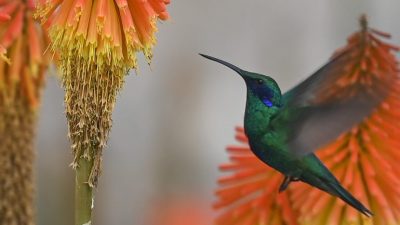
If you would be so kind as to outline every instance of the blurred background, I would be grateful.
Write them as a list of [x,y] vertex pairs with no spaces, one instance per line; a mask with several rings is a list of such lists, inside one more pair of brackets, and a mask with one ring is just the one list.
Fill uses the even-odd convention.
[[[219,164],[226,161],[225,146],[234,143],[234,126],[242,124],[245,104],[245,87],[243,82],[235,73],[224,67],[201,58],[197,53],[204,53],[221,58],[248,70],[264,73],[274,77],[284,91],[308,76],[327,61],[334,50],[344,45],[347,37],[359,28],[358,17],[363,13],[367,13],[371,27],[393,34],[392,43],[400,45],[400,0],[354,0],[350,1],[318,0],[289,1],[271,0],[252,0],[246,1],[216,0],[172,0],[169,9],[171,19],[160,26],[152,64],[148,66],[142,56],[140,70],[136,75],[134,71],[126,78],[125,86],[118,99],[113,116],[114,124],[104,157],[103,171],[96,194],[94,225],[146,225],[161,224],[165,225],[192,224],[186,221],[196,221],[200,224],[210,224],[212,213],[211,204],[214,200],[213,191],[217,186],[215,181],[220,174],[217,168]],[[63,93],[53,69],[50,73],[42,104],[37,145],[37,185],[38,225],[69,225],[73,223],[74,176],[69,164],[72,160],[69,146],[63,102]]]

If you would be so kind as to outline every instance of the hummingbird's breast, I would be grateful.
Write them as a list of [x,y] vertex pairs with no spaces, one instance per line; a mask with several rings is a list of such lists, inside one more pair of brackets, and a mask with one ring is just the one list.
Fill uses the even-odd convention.
[[295,177],[299,177],[301,173],[298,166],[300,160],[285,149],[285,145],[281,136],[273,131],[265,133],[263,136],[258,136],[248,135],[250,149],[259,159],[271,167],[275,169],[285,175],[289,175]]
[[270,152],[268,146],[262,146],[258,144],[260,143],[256,141],[251,138],[249,138],[249,146],[251,150],[258,158],[267,163],[268,155],[269,155],[268,153]]

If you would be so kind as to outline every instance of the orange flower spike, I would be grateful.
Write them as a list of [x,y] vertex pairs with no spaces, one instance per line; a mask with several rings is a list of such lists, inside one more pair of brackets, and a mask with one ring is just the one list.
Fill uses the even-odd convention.
[[[37,99],[39,93],[37,90],[43,85],[43,74],[47,67],[48,60],[46,55],[43,55],[44,51],[45,36],[38,26],[35,25],[32,16],[33,4],[32,0],[26,2],[19,0],[5,0],[0,3],[1,12],[10,14],[10,20],[4,22],[0,24],[4,32],[0,39],[4,49],[0,48],[1,53],[6,54],[8,51],[8,56],[12,63],[4,69],[3,81],[5,84],[4,88],[8,90],[2,93],[8,95],[3,97],[12,100],[18,93],[14,92],[24,89],[25,82],[30,82],[31,90],[30,94],[24,91],[25,96],[29,102],[32,102],[31,109],[35,109],[38,104],[32,101],[33,97],[28,95],[35,95]],[[25,67],[28,67],[29,71],[25,72]],[[22,86],[18,85],[20,81]],[[26,76],[22,75],[26,72]]]
[[[397,88],[390,93],[386,101],[380,105],[370,117],[357,127],[346,134],[346,138],[339,138],[333,143],[317,152],[321,159],[331,170],[345,187],[375,213],[371,220],[361,216],[347,205],[341,204],[337,199],[333,206],[326,204],[316,208],[315,214],[307,215],[300,214],[300,220],[312,225],[338,224],[338,220],[342,224],[396,224],[400,222],[399,205],[398,199],[394,197],[399,195],[400,188],[397,184],[400,178],[396,177],[393,167],[398,167],[397,161],[393,159],[393,155],[397,154],[400,143],[398,137],[400,129],[392,123],[398,123],[400,116],[398,108],[400,101]],[[349,69],[343,70],[343,75],[337,86],[330,87],[331,91],[325,98],[339,94],[344,97],[350,94],[352,85],[364,85],[369,88],[372,83],[376,86],[379,81],[381,84],[380,88],[389,88],[399,84],[399,75],[396,61],[393,52],[398,50],[398,47],[383,42],[378,36],[389,37],[384,33],[371,31],[369,27],[363,27],[362,31],[354,34],[348,40],[348,46],[344,48],[358,53],[348,63],[348,68],[356,68],[351,74]],[[301,189],[310,190],[310,194],[320,191],[301,186],[296,189],[292,189],[294,198],[300,192],[305,193]],[[334,219],[332,207],[339,208],[343,213],[339,220]],[[317,215],[326,213],[330,215],[327,221],[319,219]],[[307,203],[293,205],[300,210]],[[340,170],[339,165],[346,165],[346,170]],[[336,159],[328,155],[336,155]],[[348,159],[342,158],[344,154]],[[305,201],[311,200],[305,197]]]
[[[56,15],[50,27],[50,36],[53,36],[53,50],[56,50],[56,46],[64,46],[71,42],[64,33],[57,30],[67,28],[67,34],[74,32],[72,28],[76,26],[76,21],[80,21],[76,34],[81,34],[86,33],[88,26],[90,31],[87,41],[95,46],[88,46],[90,49],[97,46],[101,46],[104,52],[104,58],[108,51],[116,52],[115,57],[120,58],[114,62],[120,64],[121,60],[130,67],[137,67],[135,52],[139,51],[143,51],[148,59],[151,60],[151,48],[155,43],[154,32],[156,31],[155,20],[158,18],[165,20],[167,16],[165,5],[170,2],[159,0],[153,0],[153,2],[132,0],[131,1],[121,0],[104,0],[98,1],[88,0],[70,1],[39,1],[37,15],[44,22],[54,14]],[[83,54],[85,52],[83,44],[75,43],[80,46],[77,50]],[[127,51],[122,52],[123,45],[126,45]],[[91,25],[87,24],[90,17],[95,19],[90,21]],[[55,13],[55,8],[59,8],[58,13]],[[93,3],[92,10],[85,10],[90,8]],[[102,43],[103,42],[110,42],[110,44]],[[97,60],[105,61],[103,58]],[[87,14],[86,11],[92,12]],[[115,26],[112,24],[119,24]]]

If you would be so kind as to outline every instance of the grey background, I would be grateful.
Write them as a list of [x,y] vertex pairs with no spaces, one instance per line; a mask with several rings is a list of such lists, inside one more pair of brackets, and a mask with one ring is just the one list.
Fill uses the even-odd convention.
[[[154,50],[154,60],[149,68],[142,58],[139,75],[132,74],[126,77],[126,84],[118,99],[113,117],[114,123],[109,143],[104,155],[104,169],[96,195],[94,224],[99,225],[137,225],[146,224],[150,209],[161,199],[188,198],[195,196],[209,203],[214,199],[215,180],[220,175],[216,166],[226,160],[225,145],[234,144],[234,126],[242,124],[245,99],[244,83],[230,70],[197,56],[199,52],[222,58],[245,69],[267,74],[275,78],[284,91],[309,75],[325,62],[336,48],[344,45],[347,37],[358,28],[358,18],[361,13],[367,12],[371,26],[393,34],[392,43],[400,44],[400,0],[306,0],[298,1],[276,0],[248,0],[244,1],[220,0],[172,0],[169,10],[172,19],[159,25],[158,43]],[[56,77],[49,77],[43,100],[37,140],[38,225],[73,225],[73,170],[68,166],[72,159],[66,134],[67,130],[63,104],[63,92]]]

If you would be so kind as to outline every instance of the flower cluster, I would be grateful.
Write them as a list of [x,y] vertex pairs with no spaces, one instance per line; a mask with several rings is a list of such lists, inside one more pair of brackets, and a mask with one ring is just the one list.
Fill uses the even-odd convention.
[[[164,20],[169,16],[166,10],[166,5],[170,0],[100,0],[96,1],[92,0],[68,1],[52,0],[39,0],[37,7],[38,9],[36,14],[49,29],[49,34],[52,41],[51,47],[54,51],[59,52],[61,56],[69,59],[78,56],[83,62],[84,66],[97,65],[100,69],[104,66],[111,66],[114,76],[123,75],[127,68],[136,68],[136,52],[143,51],[149,61],[152,56],[151,50],[155,43],[156,22],[158,18]],[[70,68],[65,64],[65,70]]]
[[88,183],[92,187],[96,186],[101,169],[102,150],[106,144],[112,123],[111,116],[117,94],[121,89],[126,75],[129,69],[137,67],[137,52],[143,52],[149,63],[152,57],[152,48],[155,43],[156,19],[166,20],[168,16],[166,9],[169,0],[83,0],[74,1],[66,0],[38,0],[37,15],[48,30],[51,41],[50,47],[60,58],[59,66],[61,71],[61,76],[65,92],[66,111],[69,128],[69,135],[72,142],[72,147],[75,157],[72,165],[75,169],[79,164],[79,160],[83,158],[94,163],[92,167]]

